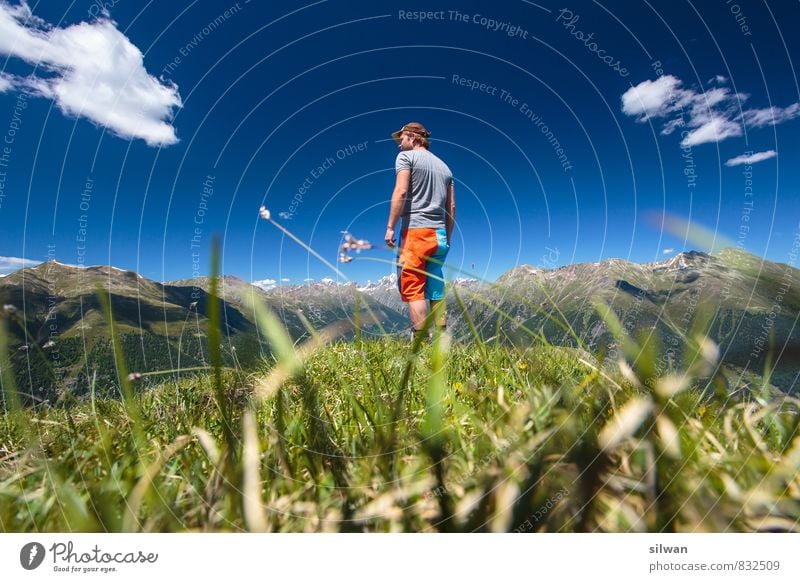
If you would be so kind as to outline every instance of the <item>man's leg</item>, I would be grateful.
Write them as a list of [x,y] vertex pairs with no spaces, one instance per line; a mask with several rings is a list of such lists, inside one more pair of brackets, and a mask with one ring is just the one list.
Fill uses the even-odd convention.
[[408,305],[411,322],[414,329],[418,331],[423,328],[427,314],[427,301],[423,299],[408,302]]
[[431,311],[435,326],[442,329],[446,327],[446,316],[444,299],[446,295],[443,268],[444,263],[449,250],[445,229],[437,229],[435,234],[437,246],[434,253],[429,257],[426,266],[427,279],[426,277],[425,297],[430,300]]
[[427,229],[411,229],[403,233],[401,246],[398,261],[398,284],[402,300],[407,303],[412,326],[417,331],[421,330],[424,326],[428,310],[424,292],[426,279],[425,264],[426,256],[429,252],[430,241],[426,240]]

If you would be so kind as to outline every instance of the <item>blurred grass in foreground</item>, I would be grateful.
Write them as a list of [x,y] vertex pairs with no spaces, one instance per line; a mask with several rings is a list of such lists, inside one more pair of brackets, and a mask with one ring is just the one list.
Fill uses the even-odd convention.
[[[423,347],[414,361],[402,403],[397,405],[399,382],[409,362],[409,341],[387,339],[333,344],[316,351],[275,390],[263,397],[253,389],[269,372],[248,376],[220,370],[221,394],[214,376],[173,381],[134,397],[140,425],[135,426],[126,400],[103,399],[62,409],[42,409],[5,414],[0,429],[0,528],[4,531],[177,531],[189,530],[272,531],[796,531],[800,507],[798,400],[786,397],[767,403],[753,399],[724,403],[679,374],[658,380],[650,390],[631,372],[613,374],[581,363],[589,356],[576,350],[542,346],[523,351],[487,345],[481,352],[467,345]],[[217,399],[228,402],[229,431]]]

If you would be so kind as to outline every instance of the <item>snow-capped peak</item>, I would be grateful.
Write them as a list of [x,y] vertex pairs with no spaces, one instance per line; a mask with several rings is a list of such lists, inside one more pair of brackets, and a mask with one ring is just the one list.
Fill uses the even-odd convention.
[[395,288],[397,284],[397,277],[396,273],[392,273],[381,278],[375,282],[369,280],[363,285],[358,287],[358,291],[368,291],[380,289]]

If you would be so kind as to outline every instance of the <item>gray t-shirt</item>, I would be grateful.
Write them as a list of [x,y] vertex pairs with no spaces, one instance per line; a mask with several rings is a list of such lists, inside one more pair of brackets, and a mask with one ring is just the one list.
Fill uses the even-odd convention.
[[411,179],[405,207],[402,214],[402,224],[401,229],[414,228],[445,228],[446,204],[448,191],[453,179],[450,169],[443,161],[426,149],[404,150],[398,154],[396,160],[396,173],[402,170],[411,170]]

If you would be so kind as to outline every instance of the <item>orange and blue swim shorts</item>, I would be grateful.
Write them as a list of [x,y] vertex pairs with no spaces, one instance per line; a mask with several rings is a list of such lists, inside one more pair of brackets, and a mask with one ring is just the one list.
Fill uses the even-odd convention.
[[402,231],[397,264],[398,274],[397,280],[402,301],[407,302],[422,300],[442,300],[445,296],[445,286],[443,268],[444,261],[449,250],[445,229],[425,228],[413,228]]

